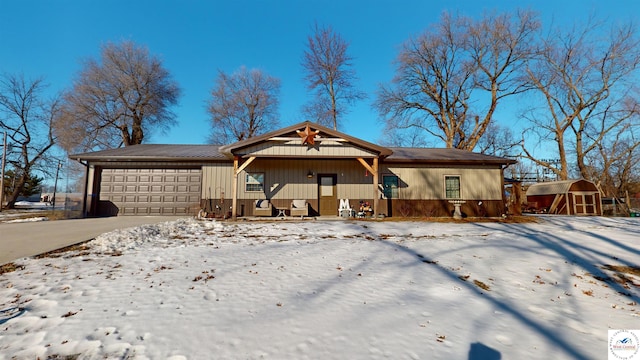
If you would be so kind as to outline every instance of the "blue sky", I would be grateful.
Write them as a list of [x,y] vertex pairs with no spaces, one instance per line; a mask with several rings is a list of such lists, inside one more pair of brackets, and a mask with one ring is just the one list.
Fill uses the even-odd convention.
[[[129,40],[147,46],[151,53],[159,57],[181,87],[182,95],[176,109],[178,124],[167,134],[154,134],[147,142],[194,144],[206,143],[210,127],[206,106],[218,69],[230,73],[243,65],[249,68],[259,68],[282,81],[279,113],[282,127],[303,121],[300,108],[310,97],[306,90],[300,61],[314,23],[329,25],[350,43],[349,54],[355,58],[354,67],[359,78],[356,87],[369,94],[369,98],[357,104],[342,121],[340,131],[376,143],[383,135],[378,115],[371,107],[377,85],[391,80],[394,72],[393,61],[401,44],[411,36],[418,34],[437,21],[442,11],[456,11],[472,16],[491,10],[505,11],[519,8],[532,9],[539,12],[544,25],[570,23],[583,20],[590,14],[615,22],[637,19],[640,2],[633,0],[604,1],[576,0],[429,1],[379,0],[229,0],[225,1],[111,0],[0,0],[0,73],[22,73],[27,77],[45,76],[52,92],[68,88],[81,67],[81,61],[89,57],[98,58],[102,43]],[[499,121],[517,122],[517,109],[502,109]]]

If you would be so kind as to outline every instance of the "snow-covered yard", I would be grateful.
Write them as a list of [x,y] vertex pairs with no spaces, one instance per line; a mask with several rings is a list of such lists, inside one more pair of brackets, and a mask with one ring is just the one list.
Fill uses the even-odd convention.
[[14,263],[17,269],[0,275],[0,359],[70,358],[89,359],[117,358],[132,359],[471,359],[607,359],[609,329],[640,329],[639,253],[640,223],[636,218],[566,217],[541,217],[538,223],[458,223],[342,221],[268,222],[237,223],[184,220],[117,231],[103,235],[83,247],[51,257],[23,259]]

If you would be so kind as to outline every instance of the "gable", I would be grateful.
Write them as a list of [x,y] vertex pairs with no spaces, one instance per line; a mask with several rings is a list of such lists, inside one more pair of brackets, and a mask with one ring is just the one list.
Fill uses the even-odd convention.
[[267,157],[285,157],[326,158],[351,158],[355,157],[370,158],[377,157],[379,154],[369,149],[363,148],[351,143],[344,141],[324,140],[313,145],[301,144],[301,140],[270,140],[250,146],[238,150],[234,155],[246,156]]
[[359,157],[368,158],[389,156],[392,152],[389,148],[379,146],[311,122],[304,122],[246,140],[237,142],[220,148],[221,152],[236,156],[275,157],[300,157],[323,158],[338,158]]

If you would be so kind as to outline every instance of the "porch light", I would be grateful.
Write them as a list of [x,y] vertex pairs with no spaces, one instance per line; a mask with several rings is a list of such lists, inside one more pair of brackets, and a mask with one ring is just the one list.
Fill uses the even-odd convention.
[[312,171],[310,169],[307,174],[307,178],[311,179],[311,177],[312,179],[314,175]]

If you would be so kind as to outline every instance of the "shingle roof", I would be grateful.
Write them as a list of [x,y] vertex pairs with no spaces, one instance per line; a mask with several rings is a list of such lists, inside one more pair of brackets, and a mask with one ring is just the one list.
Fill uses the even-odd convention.
[[218,150],[220,146],[216,145],[196,145],[152,144],[140,144],[114,149],[85,153],[70,155],[70,158],[78,160],[120,161],[169,161],[224,160],[228,159],[225,155],[221,154]]
[[289,133],[309,124],[331,136],[339,136],[357,145],[379,153],[383,162],[403,162],[473,164],[514,164],[515,160],[472,152],[464,150],[447,148],[423,148],[385,147],[379,146],[313,123],[304,122],[292,126],[246,140],[227,145],[206,145],[146,144],[136,145],[120,148],[71,155],[70,158],[78,160],[107,161],[205,161],[231,160],[231,154],[234,150],[267,140],[272,137]]
[[416,161],[434,163],[460,163],[511,164],[516,163],[516,161],[510,159],[477,153],[459,149],[445,148],[416,148],[390,147],[393,153],[384,160],[386,162],[401,162]]

